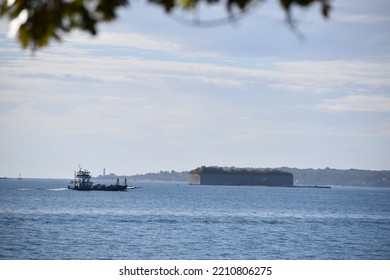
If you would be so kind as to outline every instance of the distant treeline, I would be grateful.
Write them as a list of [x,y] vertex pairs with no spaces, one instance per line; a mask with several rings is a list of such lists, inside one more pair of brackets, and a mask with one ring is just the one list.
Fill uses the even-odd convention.
[[118,177],[122,179],[126,178],[131,181],[166,181],[185,182],[189,182],[189,172],[187,171],[177,172],[173,170],[171,171],[161,171],[157,173],[153,173],[139,174],[129,176],[123,175],[118,176],[114,174],[103,176],[101,175],[96,178],[105,180],[108,179],[114,179],[118,178]]
[[229,167],[225,167],[209,166],[211,167],[202,166],[190,171],[189,173],[192,174],[224,174],[228,173],[233,174],[247,174],[280,175],[290,175],[291,177],[291,173],[279,169],[263,168],[245,168]]
[[361,186],[369,186],[386,187],[390,187],[390,171],[378,171],[366,170],[350,169],[344,170],[328,168],[322,169],[303,169],[283,167],[278,169],[292,173],[294,177],[294,184],[301,185],[310,185],[314,184],[318,185]]
[[[362,186],[390,187],[390,171],[377,171],[352,169],[344,170],[328,168],[322,169],[303,169],[284,167],[275,169],[293,174],[294,180],[294,184],[299,185],[317,185]],[[157,173],[152,173],[140,174],[129,176],[118,176],[114,174],[108,175],[104,177],[100,176],[97,178],[104,179],[110,179],[119,177],[122,178],[127,178],[132,181],[141,181],[145,180],[156,181],[164,181],[189,182],[189,171],[177,172],[173,170],[171,171],[161,171]],[[251,168],[247,170],[270,170],[268,169],[254,169]],[[237,170],[241,170],[240,168],[236,168]]]

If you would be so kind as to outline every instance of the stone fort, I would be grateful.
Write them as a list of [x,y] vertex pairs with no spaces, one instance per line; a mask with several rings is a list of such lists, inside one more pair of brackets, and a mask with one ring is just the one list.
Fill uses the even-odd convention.
[[247,185],[278,186],[293,186],[293,175],[290,173],[275,169],[264,169],[225,167],[207,167],[203,166],[190,171],[189,177],[190,184],[197,185]]

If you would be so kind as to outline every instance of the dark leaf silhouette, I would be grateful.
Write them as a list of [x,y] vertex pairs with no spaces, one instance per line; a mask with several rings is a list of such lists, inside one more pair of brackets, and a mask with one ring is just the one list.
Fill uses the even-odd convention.
[[[30,48],[34,49],[48,45],[52,39],[59,41],[67,33],[78,29],[89,33],[93,35],[97,35],[97,24],[110,21],[117,19],[117,10],[129,5],[130,1],[126,0],[76,0],[72,1],[68,0],[2,0],[0,6],[0,17],[8,17],[16,27],[19,41],[23,48]],[[254,4],[266,0],[182,0],[178,1],[174,0],[148,0],[149,3],[162,7],[168,14],[175,9],[189,10],[193,9],[203,2],[212,5],[224,5],[228,15],[233,13],[237,9],[244,13]],[[321,12],[324,17],[328,17],[330,10],[330,0],[279,0],[283,9],[286,11],[288,20],[292,23],[290,12],[293,5],[304,7],[316,3],[320,4]]]

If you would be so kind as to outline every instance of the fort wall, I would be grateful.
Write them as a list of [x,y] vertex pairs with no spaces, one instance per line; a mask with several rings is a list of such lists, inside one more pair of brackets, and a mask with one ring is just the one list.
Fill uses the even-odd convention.
[[216,170],[216,173],[211,170],[204,169],[202,170],[195,170],[190,173],[190,184],[199,185],[253,185],[276,186],[289,186],[293,185],[293,174],[285,172],[281,172],[277,170],[268,170],[259,172],[258,170],[252,171],[242,171],[244,172],[225,170]]

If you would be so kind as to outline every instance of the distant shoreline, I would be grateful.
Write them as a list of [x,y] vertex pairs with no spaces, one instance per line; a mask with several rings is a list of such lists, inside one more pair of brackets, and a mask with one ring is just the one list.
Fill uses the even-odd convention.
[[[353,186],[380,187],[390,187],[390,170],[370,170],[348,169],[334,169],[330,168],[318,169],[311,169],[313,168],[304,169],[284,167],[274,168],[282,171],[292,173],[294,177],[294,185],[310,185]],[[100,175],[94,178],[96,179],[109,180],[116,178],[126,178],[133,181],[162,181],[185,182],[189,182],[189,171],[183,171],[179,172],[173,171],[161,171],[157,173],[151,173],[132,175],[119,175],[112,174],[104,176]]]
[[[370,170],[348,169],[331,169],[333,168],[315,169],[310,168],[304,169],[284,167],[280,167],[279,170],[292,173],[294,177],[294,185],[319,185],[339,186],[384,187],[390,187],[390,170]],[[93,177],[94,180],[112,180],[118,178],[122,179],[126,178],[130,181],[137,182],[135,181],[169,182],[189,183],[189,171],[184,171],[178,172],[173,170],[171,171],[162,171],[154,173],[139,174],[133,175],[120,175],[112,174],[104,176],[100,175]],[[67,178],[55,178],[51,177],[33,178],[24,178],[20,181],[27,179],[43,179],[47,180],[54,179],[72,180],[71,175]],[[0,180],[18,180],[18,177],[9,177],[1,176]]]

